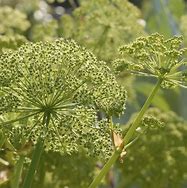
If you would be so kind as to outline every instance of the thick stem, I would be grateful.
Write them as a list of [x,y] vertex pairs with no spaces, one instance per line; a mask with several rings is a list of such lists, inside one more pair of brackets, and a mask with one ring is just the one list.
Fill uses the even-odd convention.
[[[33,181],[34,176],[39,164],[40,160],[43,150],[43,146],[44,138],[46,136],[40,136],[36,145],[34,152],[32,156],[32,160],[27,174],[23,184],[22,188],[30,188]],[[44,113],[43,123],[45,124],[45,127],[48,127],[50,119],[50,113]]]
[[131,139],[133,136],[143,116],[151,103],[153,98],[156,94],[162,82],[162,79],[159,79],[157,82],[157,83],[151,92],[149,96],[138,114],[136,118],[131,126],[128,130],[126,134],[120,147],[117,149],[115,151],[111,157],[104,166],[98,175],[98,177],[97,175],[91,184],[90,184],[89,188],[96,188],[100,183],[102,179],[108,172],[112,166],[118,158],[120,154],[123,150],[123,149],[128,143]]
[[157,82],[157,83],[153,89],[150,94],[140,111],[137,116],[135,120],[127,132],[124,138],[123,137],[123,142],[125,146],[130,140],[134,134],[139,124],[142,119],[143,116],[150,105],[153,99],[153,98],[156,94],[158,90],[159,89],[162,82],[162,79],[159,79]]

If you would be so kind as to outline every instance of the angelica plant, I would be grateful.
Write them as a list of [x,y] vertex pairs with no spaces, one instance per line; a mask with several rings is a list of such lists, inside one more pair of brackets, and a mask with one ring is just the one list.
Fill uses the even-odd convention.
[[[111,135],[111,130],[115,129],[107,119],[113,115],[120,115],[124,111],[126,96],[126,91],[119,85],[104,61],[98,61],[93,54],[77,45],[74,41],[68,41],[63,39],[59,39],[53,42],[47,42],[29,43],[20,47],[18,50],[4,52],[0,58],[0,92],[1,96],[0,101],[0,118],[1,116],[0,128],[5,134],[11,143],[16,143],[14,138],[20,136],[17,142],[23,146],[31,142],[35,148],[33,152],[31,163],[23,184],[23,188],[28,188],[32,185],[33,178],[43,151],[51,151],[68,154],[76,152],[83,148],[89,155],[99,156],[102,158],[108,158],[113,150]],[[99,120],[97,114],[100,110],[106,118]]]
[[121,141],[121,144],[117,147],[115,151],[103,168],[90,185],[90,188],[95,188],[100,182],[103,177],[108,172],[110,168],[115,162],[126,146],[127,147],[129,145],[136,131],[143,118],[146,111],[151,103],[153,98],[156,94],[160,87],[169,88],[177,86],[186,87],[187,82],[187,78],[186,69],[179,69],[187,63],[183,61],[183,57],[187,49],[181,47],[182,41],[182,37],[175,36],[169,39],[164,39],[163,36],[156,33],[146,37],[141,37],[131,43],[127,45],[122,46],[119,50],[123,56],[121,58],[114,61],[114,66],[117,71],[129,71],[133,74],[141,75],[146,76],[153,77],[157,78],[157,82],[143,106],[126,133],[124,137]]

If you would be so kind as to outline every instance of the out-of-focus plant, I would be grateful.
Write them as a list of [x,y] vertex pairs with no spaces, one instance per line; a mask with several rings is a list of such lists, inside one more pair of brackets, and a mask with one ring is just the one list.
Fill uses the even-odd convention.
[[57,32],[58,28],[58,24],[56,20],[50,20],[50,21],[42,23],[35,24],[32,29],[32,41],[51,41],[58,37]]
[[39,3],[42,1],[38,0],[33,0],[28,3],[28,1],[26,0],[1,0],[0,2],[0,6],[5,7],[3,6],[8,6],[21,11],[27,14],[29,14],[29,13],[34,11],[32,10],[36,10],[39,6]]
[[[141,19],[140,11],[126,0],[100,0],[80,1],[80,7],[75,9],[71,15],[63,14],[70,11],[56,5],[61,5],[62,0],[50,1],[33,0],[29,4],[27,0],[0,0],[0,18],[1,22],[0,45],[1,50],[0,65],[0,187],[5,188],[17,188],[21,186],[27,188],[31,185],[36,188],[59,188],[63,187],[80,188],[88,187],[93,176],[100,174],[90,187],[94,187],[106,173],[106,178],[101,182],[102,186],[115,186],[115,179],[119,181],[116,185],[121,187],[128,186],[157,187],[159,178],[159,187],[166,187],[170,183],[176,187],[181,185],[185,179],[186,169],[185,159],[186,155],[185,145],[186,139],[186,123],[175,114],[171,112],[165,113],[157,109],[151,109],[145,113],[150,103],[166,111],[171,108],[163,96],[163,92],[169,98],[164,88],[173,88],[177,86],[186,87],[186,75],[184,57],[185,50],[180,48],[184,45],[181,37],[174,37],[168,40],[157,34],[146,37],[142,37],[132,42],[137,36],[145,36],[144,27],[146,22]],[[177,23],[184,10],[183,0],[175,1],[153,0],[145,3],[149,6],[154,3],[154,10],[149,7],[150,15],[145,8],[143,12],[147,23],[147,31],[153,32],[158,31],[167,36],[178,32]],[[125,85],[130,99],[135,95],[134,84],[136,90],[147,97],[153,83],[135,82],[133,75],[151,77],[151,81],[158,79],[156,86],[141,110],[132,117],[125,129],[123,136],[119,127],[112,122],[112,116],[119,116],[123,113],[126,96],[124,89],[118,84],[111,72],[115,72],[120,85]],[[94,55],[72,42],[61,39],[51,42],[62,35],[67,38],[72,38],[82,45],[93,51],[97,57],[108,62],[98,61]],[[47,42],[29,43],[14,52],[9,49],[16,49],[26,42],[26,38],[32,41],[51,41]],[[123,164],[109,171],[109,167],[113,164],[118,157]],[[181,29],[185,38],[185,15],[182,19]],[[133,42],[120,48],[121,56],[116,52],[119,45]],[[130,108],[123,118],[128,119],[131,113],[131,103]],[[71,7],[75,8],[73,1],[69,0]],[[104,163],[109,157],[110,161],[102,168]],[[164,89],[157,93],[160,86]],[[138,96],[142,103],[142,96]],[[160,4],[162,9],[157,9]],[[162,174],[162,179],[157,175]],[[172,100],[172,106],[176,105]],[[114,155],[110,158],[114,149]],[[143,159],[147,159],[146,165]],[[112,64],[112,59],[116,59]],[[58,18],[62,15],[62,19]]]
[[[147,112],[145,117],[140,124],[140,128],[143,130],[148,126],[147,133],[142,135],[140,140],[129,149],[127,149],[127,156],[124,160],[124,165],[120,164],[118,167],[120,168],[122,172],[121,176],[126,178],[120,178],[118,185],[119,188],[126,186],[138,185],[138,186],[147,188],[150,187],[172,187],[180,188],[187,179],[187,163],[186,165],[187,152],[185,143],[187,142],[187,122],[174,113],[169,111],[167,112],[160,111],[159,109],[154,108],[150,108]],[[158,129],[155,121],[150,121],[150,117],[156,118],[165,126],[160,129]],[[133,122],[129,122],[129,125]]]
[[184,15],[182,16],[180,22],[181,20],[180,24],[180,28],[182,33],[184,37],[184,41],[186,45],[187,43],[187,15]]
[[176,0],[169,0],[171,1],[163,0],[152,0],[148,1],[144,1],[143,6],[143,11],[144,16],[143,16],[146,21],[146,30],[150,33],[158,32],[164,35],[165,36],[170,37],[174,35],[179,34],[179,27],[178,22],[180,21],[180,17],[184,14],[185,10],[185,2],[182,0],[174,1]]
[[15,35],[0,35],[0,50],[4,51],[3,50],[11,49],[15,49],[28,41],[27,40],[24,36],[17,34],[13,34]]
[[[58,1],[54,0],[47,0],[48,3],[52,3],[59,2],[57,3],[62,3],[66,0],[56,0]],[[71,1],[73,0],[69,0]]]
[[140,11],[134,6],[126,0],[118,0],[114,1],[110,0],[106,0],[90,1],[82,0],[80,7],[74,10],[72,15],[63,15],[61,23],[61,31],[64,37],[71,38],[75,39],[76,41],[92,50],[98,57],[104,60],[110,60],[117,55],[116,49],[121,45],[134,39],[139,36],[144,34],[143,27],[144,29],[144,20],[141,19],[140,15]]
[[0,26],[0,33],[3,34],[11,34],[15,32],[19,33],[23,33],[26,29],[27,30],[30,25],[27,19],[26,15],[16,9],[12,9],[11,7],[5,6],[0,8],[0,21],[1,19]]
[[[38,171],[38,175],[39,176],[35,177],[35,183],[34,181],[33,187],[51,188],[70,187],[74,188],[78,187],[81,188],[85,188],[89,186],[89,179],[91,179],[95,174],[98,168],[97,165],[97,159],[94,157],[88,157],[82,149],[82,151],[78,153],[74,153],[71,155],[67,155],[69,154],[62,155],[56,152],[52,152],[44,153],[44,154],[41,160],[41,164],[39,167]],[[63,164],[64,165],[59,165],[59,164]]]
[[0,7],[0,48],[1,50],[6,49],[14,49],[16,48],[27,41],[23,34],[29,28],[30,24],[25,14],[16,9],[6,6],[2,7]]

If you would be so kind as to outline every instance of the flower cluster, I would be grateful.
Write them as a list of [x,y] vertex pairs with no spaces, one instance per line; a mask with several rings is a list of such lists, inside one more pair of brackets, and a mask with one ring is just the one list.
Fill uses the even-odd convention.
[[[29,43],[22,46],[14,52],[8,51],[2,54],[0,58],[0,86],[1,100],[0,112],[3,117],[4,121],[0,123],[1,128],[5,128],[10,129],[10,133],[16,131],[21,128],[24,139],[31,139],[34,144],[39,137],[44,137],[46,150],[59,151],[69,153],[76,151],[81,147],[84,147],[96,154],[103,151],[107,155],[112,147],[110,135],[110,128],[106,120],[97,121],[97,115],[98,111],[102,111],[107,116],[123,114],[126,97],[126,93],[124,89],[118,85],[114,77],[105,62],[98,61],[94,55],[79,46],[73,41],[68,41],[63,39],[59,39],[54,42],[47,42]],[[50,119],[47,126],[44,122],[46,113]],[[16,116],[15,120],[10,118],[10,114]]]
[[181,66],[186,65],[183,58],[187,48],[182,48],[182,40],[183,40],[181,36],[175,36],[169,39],[165,40],[163,36],[156,33],[146,37],[140,37],[135,41],[127,45],[122,46],[119,50],[123,57],[118,59],[114,62],[114,66],[117,71],[121,71],[126,70],[132,73],[145,76],[151,76],[163,79],[162,87],[166,87],[179,86],[186,87],[186,81],[187,75],[184,69],[180,70]]

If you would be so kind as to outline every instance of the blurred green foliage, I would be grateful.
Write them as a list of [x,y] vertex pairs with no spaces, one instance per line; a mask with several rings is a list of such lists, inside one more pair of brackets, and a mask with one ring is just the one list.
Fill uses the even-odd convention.
[[125,187],[130,187],[134,185],[138,185],[145,188],[154,187],[152,188],[161,187],[173,187],[180,188],[187,179],[187,168],[186,159],[187,155],[185,143],[187,142],[187,122],[185,121],[174,113],[170,111],[166,112],[161,111],[155,108],[150,108],[147,114],[157,118],[164,124],[164,127],[159,129],[153,128],[149,129],[146,134],[141,137],[128,151],[127,149],[127,155],[124,161],[124,164],[118,164],[122,178],[119,179],[118,187],[120,188]]
[[104,60],[110,61],[114,57],[117,52],[118,47],[123,44],[131,41],[137,37],[144,34],[143,27],[144,29],[144,23],[140,16],[140,12],[137,8],[127,1],[121,0],[112,1],[106,0],[91,1],[81,0],[81,6],[74,11],[72,15],[67,15],[63,16],[61,22],[62,26],[62,30],[63,36],[77,40],[80,44],[84,45],[90,49],[100,58]]
[[26,14],[23,13],[18,10],[7,6],[4,6],[0,8],[0,48],[1,50],[6,49],[15,49],[26,42],[27,41],[25,35],[24,37],[24,32],[29,28],[30,24],[27,18]]

